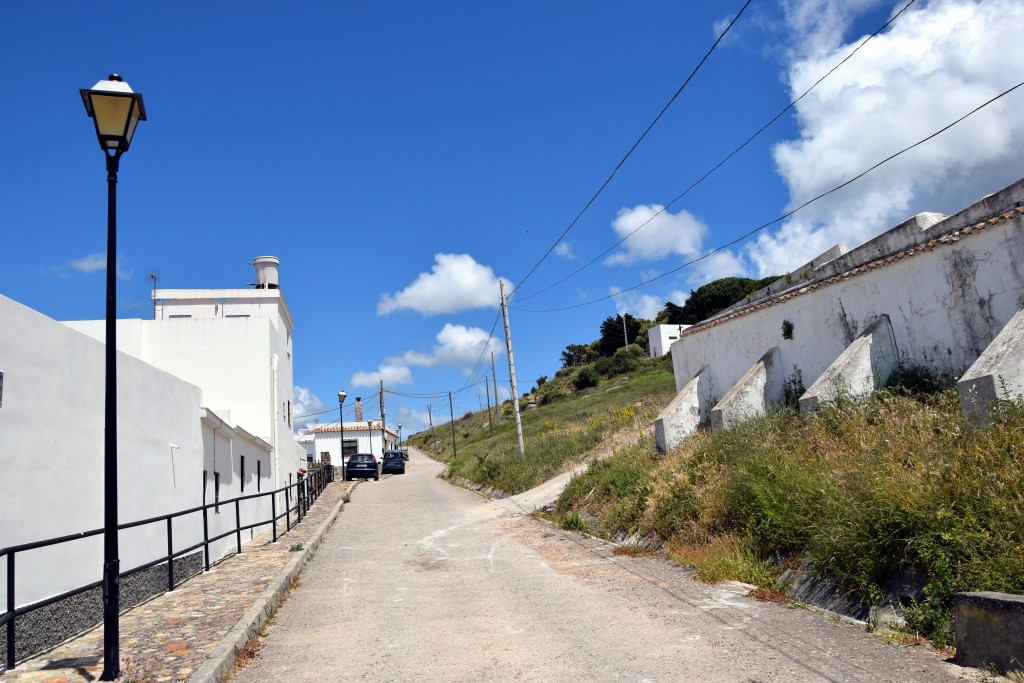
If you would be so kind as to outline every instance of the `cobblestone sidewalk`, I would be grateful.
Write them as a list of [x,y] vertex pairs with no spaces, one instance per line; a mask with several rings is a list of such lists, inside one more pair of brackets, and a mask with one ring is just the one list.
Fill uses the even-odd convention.
[[[318,544],[343,506],[343,495],[355,485],[345,482],[330,484],[300,523],[272,543],[269,531],[244,546],[241,554],[229,556],[211,569],[188,580],[172,591],[156,597],[122,614],[120,620],[120,651],[122,662],[129,660],[131,669],[122,664],[122,675],[149,667],[154,681],[217,681],[229,669],[235,658],[235,650],[256,630],[272,609],[276,597],[288,588],[292,579]],[[97,681],[103,669],[103,633],[100,625],[83,634],[21,664],[0,676],[1,683],[74,683]],[[294,552],[289,549],[301,542],[303,550]]]

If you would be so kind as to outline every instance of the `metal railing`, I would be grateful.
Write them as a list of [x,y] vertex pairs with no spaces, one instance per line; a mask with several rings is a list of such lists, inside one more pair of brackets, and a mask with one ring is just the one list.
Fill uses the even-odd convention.
[[[310,507],[333,480],[333,467],[325,466],[313,471],[295,483],[278,489],[210,503],[173,513],[117,525],[119,531],[161,522],[166,524],[167,554],[119,574],[121,579],[166,562],[167,566],[167,591],[175,590],[174,559],[204,548],[204,571],[210,571],[210,544],[235,534],[237,554],[242,552],[242,531],[271,524],[274,543],[278,540],[278,522],[284,517],[286,533],[306,516]],[[16,554],[104,534],[103,528],[34,542],[0,548],[0,558],[6,558],[6,612],[0,616],[0,626],[6,625],[6,670],[15,668],[16,618],[102,586],[102,580],[97,581],[27,605],[16,607]],[[174,550],[173,533],[173,519],[197,513],[202,513],[203,540],[186,548]],[[271,517],[242,525],[241,501],[271,496]],[[209,535],[209,509],[233,505],[235,520],[234,528],[214,536]],[[277,495],[282,492],[285,498],[285,510],[278,515]],[[97,568],[102,564],[98,559]]]

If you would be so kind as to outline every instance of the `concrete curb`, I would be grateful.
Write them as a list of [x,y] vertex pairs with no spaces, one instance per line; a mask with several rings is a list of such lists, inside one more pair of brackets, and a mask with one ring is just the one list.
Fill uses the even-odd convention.
[[[188,683],[220,683],[232,669],[239,653],[251,638],[260,632],[289,588],[294,579],[319,545],[345,505],[344,492],[342,498],[305,544],[303,551],[290,559],[278,575],[268,586],[198,669],[188,679]],[[340,482],[348,487],[346,494],[350,495],[356,485],[348,482]]]

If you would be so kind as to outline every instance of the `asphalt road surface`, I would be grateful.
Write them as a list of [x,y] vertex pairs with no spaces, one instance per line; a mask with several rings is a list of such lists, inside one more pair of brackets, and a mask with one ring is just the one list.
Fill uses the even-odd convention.
[[755,601],[740,584],[704,585],[689,578],[685,570],[661,559],[612,555],[611,545],[562,530],[526,515],[522,501],[537,497],[491,501],[436,478],[442,466],[413,451],[406,473],[360,484],[269,627],[258,657],[233,677],[239,683],[279,681],[625,681],[919,681],[982,680],[981,672],[947,663],[942,655],[924,648],[888,644],[859,626],[805,609]]

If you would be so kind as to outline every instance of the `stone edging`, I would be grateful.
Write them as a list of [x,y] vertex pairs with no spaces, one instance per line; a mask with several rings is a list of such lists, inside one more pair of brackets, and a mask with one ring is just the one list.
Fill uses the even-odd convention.
[[[345,504],[345,493],[325,520],[308,541],[303,551],[290,559],[281,571],[196,671],[188,679],[189,683],[220,683],[232,669],[237,659],[238,654],[252,637],[259,633],[276,608],[281,597],[285,595],[294,579],[322,541],[327,531],[333,524]],[[348,490],[349,495],[355,487],[353,483]]]

